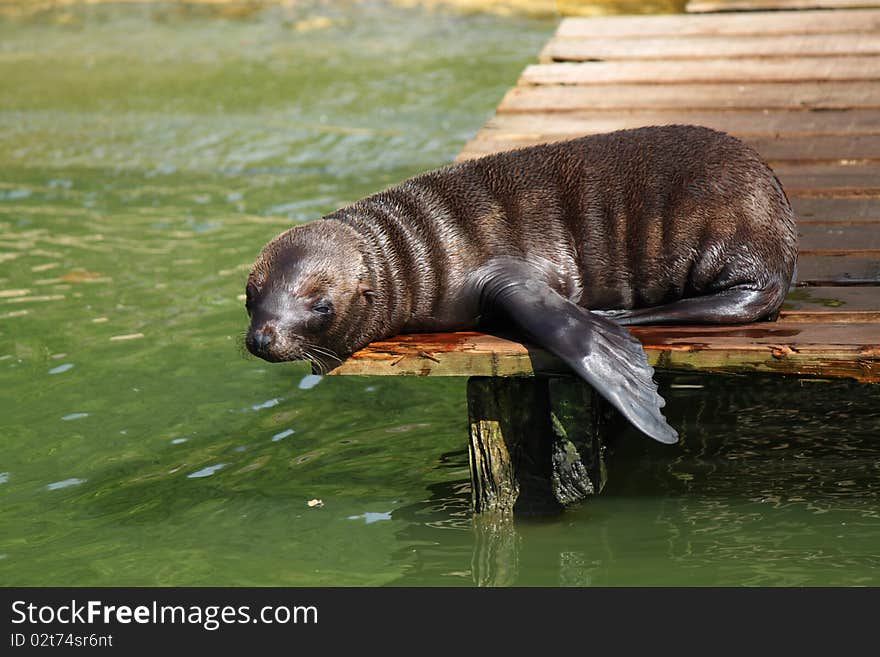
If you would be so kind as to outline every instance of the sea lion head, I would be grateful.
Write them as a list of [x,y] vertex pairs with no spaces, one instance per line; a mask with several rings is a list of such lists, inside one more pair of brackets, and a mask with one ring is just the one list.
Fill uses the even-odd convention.
[[246,309],[250,318],[250,324],[245,341],[247,349],[253,354],[271,362],[308,360],[321,369],[347,355],[366,342],[357,327],[370,311],[373,293],[357,232],[338,221],[325,219],[293,228],[279,235],[265,246],[254,264],[246,285]]

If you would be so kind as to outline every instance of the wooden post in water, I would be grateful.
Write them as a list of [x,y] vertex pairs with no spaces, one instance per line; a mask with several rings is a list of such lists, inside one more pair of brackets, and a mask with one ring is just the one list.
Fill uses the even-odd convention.
[[580,501],[601,490],[606,478],[603,460],[603,434],[614,411],[584,383],[573,377],[470,377],[467,389],[470,433],[469,452],[473,508],[476,513],[502,516],[558,513],[566,506]]

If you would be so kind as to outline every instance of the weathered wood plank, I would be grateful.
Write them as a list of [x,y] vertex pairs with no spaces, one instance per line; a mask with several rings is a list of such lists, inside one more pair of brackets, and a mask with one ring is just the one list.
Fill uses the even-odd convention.
[[821,198],[801,197],[792,192],[789,196],[793,208],[800,222],[814,221],[831,222],[864,222],[873,223],[880,222],[880,197],[869,197],[871,196],[841,198],[829,197]]
[[798,226],[800,254],[823,255],[838,254],[842,252],[864,255],[880,255],[880,228],[877,224],[861,223],[853,224],[800,222]]
[[802,34],[744,35],[734,38],[712,35],[690,35],[672,38],[668,37],[627,37],[575,39],[553,38],[540,54],[540,61],[544,63],[566,61],[606,60],[613,59],[638,60],[709,59],[747,57],[822,57],[836,55],[880,55],[880,32],[858,32],[839,38],[829,38],[824,34]]
[[[828,135],[829,136],[744,138],[744,141],[756,149],[768,162],[802,162],[825,163],[880,161],[880,135],[864,135],[857,139],[848,136]],[[583,135],[575,133],[564,135],[526,134],[520,133],[506,135],[491,131],[489,134],[480,133],[464,147],[459,159],[467,159],[507,150],[556,141],[576,138]]]
[[880,165],[871,163],[846,165],[818,164],[795,164],[783,162],[775,164],[773,168],[787,192],[801,196],[852,195],[865,195],[875,196],[880,195]]
[[799,283],[813,285],[837,285],[880,284],[880,254],[874,253],[869,255],[840,253],[829,255],[817,255],[807,254],[799,256],[798,261],[797,279]]
[[820,8],[831,9],[844,9],[856,7],[880,7],[880,1],[876,0],[690,0],[686,6],[686,11],[690,13],[705,12],[723,12],[736,11],[814,9]]
[[777,137],[747,138],[745,141],[758,151],[765,159],[771,162],[821,161],[830,163],[844,161],[859,161],[880,160],[880,135],[864,135],[857,137],[853,135],[816,135],[808,137]]
[[817,59],[796,57],[684,60],[671,65],[666,61],[640,61],[626,60],[553,63],[527,66],[519,80],[519,84],[541,85],[552,84],[578,85],[684,83],[719,82],[771,82],[849,80],[880,80],[880,56],[831,56]]
[[775,12],[708,15],[607,16],[584,18],[578,17],[566,18],[560,24],[556,34],[556,38],[629,37],[707,35],[731,36],[769,34],[809,34],[813,33],[830,34],[867,32],[880,30],[880,11],[857,10],[823,11],[801,11],[789,14],[781,18]]
[[[880,322],[864,322],[852,324],[780,321],[737,326],[634,327],[631,332],[643,343],[652,365],[661,369],[686,371],[697,370],[731,374],[760,372],[808,376],[853,378],[862,381],[880,382]],[[331,374],[442,376],[514,376],[568,371],[562,363],[542,349],[505,338],[477,333],[404,335],[369,345],[333,370]]]
[[738,109],[780,110],[869,109],[880,109],[880,84],[869,82],[800,82],[721,84],[642,85],[626,84],[607,86],[579,86],[559,85],[525,86],[512,88],[504,97],[499,107],[500,112],[547,112],[551,111],[641,109],[651,110]]
[[853,109],[849,110],[829,110],[814,112],[795,110],[620,110],[611,112],[598,110],[576,110],[565,112],[500,112],[490,119],[474,139],[536,139],[542,137],[549,141],[645,126],[681,124],[702,125],[733,134],[743,139],[824,136],[855,137],[880,134],[880,110]]
[[686,124],[703,125],[734,134],[742,138],[773,137],[843,136],[850,137],[880,134],[880,111],[859,109],[818,111],[782,110],[771,111],[763,110],[690,110],[686,108],[674,110],[624,110],[612,111],[576,110],[562,113],[556,112],[505,113],[501,112],[491,118],[478,134],[478,138],[499,136],[504,138],[521,135],[526,138],[542,135],[556,139],[652,125]]
[[784,321],[817,322],[833,321],[838,322],[880,322],[880,286],[858,286],[852,287],[841,286],[837,287],[806,287],[798,288],[790,292],[780,313],[780,319]]

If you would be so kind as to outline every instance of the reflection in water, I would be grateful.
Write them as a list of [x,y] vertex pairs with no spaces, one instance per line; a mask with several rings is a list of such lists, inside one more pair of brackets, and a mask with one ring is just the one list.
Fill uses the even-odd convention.
[[[682,429],[682,444],[673,448],[657,445],[627,428],[609,462],[609,481],[604,493],[554,519],[511,523],[477,519],[471,527],[452,525],[460,536],[452,542],[431,529],[434,521],[449,517],[456,500],[449,487],[434,487],[430,501],[394,513],[410,522],[400,539],[432,547],[416,547],[424,557],[396,583],[419,585],[442,582],[451,572],[468,574],[477,585],[636,585],[703,584],[756,585],[879,584],[880,576],[880,389],[846,382],[807,382],[762,377],[733,379],[711,376],[666,376],[662,386],[670,401],[667,410],[671,422]],[[457,500],[462,517],[467,515],[467,496],[461,492]]]
[[510,518],[478,518],[473,519],[474,537],[474,544],[471,563],[471,572],[474,583],[479,586],[508,586],[516,584],[519,577],[519,552],[521,539]]

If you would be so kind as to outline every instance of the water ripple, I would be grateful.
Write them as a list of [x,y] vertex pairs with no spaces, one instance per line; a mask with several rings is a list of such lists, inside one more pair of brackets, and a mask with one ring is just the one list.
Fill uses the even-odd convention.
[[212,476],[216,472],[225,467],[228,464],[222,463],[210,466],[209,466],[187,475],[187,478],[193,479],[196,478],[202,478]]
[[313,374],[305,375],[298,385],[298,388],[302,390],[308,390],[313,388],[321,382],[323,378],[322,376]]
[[272,436],[271,441],[275,442],[279,441],[295,433],[294,429],[287,429]]
[[274,398],[265,402],[251,406],[251,410],[259,410],[269,408],[276,406],[280,403],[280,398]]
[[84,483],[88,480],[77,478],[70,478],[67,479],[51,483],[45,487],[49,490],[56,490],[79,485]]

